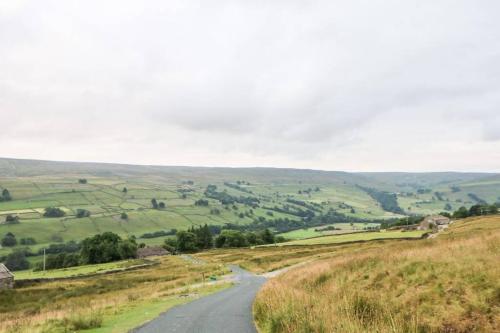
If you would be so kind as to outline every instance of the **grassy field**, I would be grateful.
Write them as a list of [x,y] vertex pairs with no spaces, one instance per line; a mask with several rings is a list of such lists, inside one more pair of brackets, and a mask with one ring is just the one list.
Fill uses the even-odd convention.
[[[211,168],[163,167],[105,164],[36,161],[4,159],[0,158],[0,190],[8,189],[13,200],[0,202],[0,238],[8,232],[13,233],[18,239],[32,237],[38,244],[30,246],[33,252],[60,241],[80,240],[97,233],[112,231],[124,237],[135,236],[162,230],[183,229],[202,224],[223,225],[227,223],[246,224],[262,218],[300,220],[297,215],[278,210],[287,206],[292,210],[305,209],[299,202],[309,205],[316,205],[315,215],[321,215],[331,209],[351,217],[367,219],[378,219],[400,216],[383,210],[381,204],[356,185],[397,193],[397,199],[401,207],[409,213],[436,213],[442,211],[447,203],[454,209],[462,205],[470,205],[474,203],[468,193],[472,193],[489,202],[494,202],[500,198],[500,176],[492,174],[433,173],[427,174],[380,173],[364,174],[307,170],[252,168]],[[218,200],[208,199],[209,207],[199,207],[194,204],[197,199],[206,198],[204,192],[208,184],[216,184],[219,190],[234,196],[248,196],[260,200],[259,207],[251,207],[238,203],[234,207],[222,205]],[[44,208],[49,206],[61,207],[67,214],[61,218],[43,218]],[[299,230],[285,235],[292,239],[318,236],[313,230]],[[167,208],[159,210],[151,208],[151,198],[165,202]],[[86,209],[92,213],[89,218],[75,218],[77,209]],[[3,223],[8,214],[19,216],[20,224]],[[161,244],[165,237],[157,239],[138,239],[147,244]],[[0,257],[9,254],[13,248],[0,248]],[[124,212],[128,214],[128,219],[124,220],[119,217]],[[87,184],[78,183],[81,178],[87,179]],[[210,214],[212,209],[217,209],[220,214]],[[238,182],[240,187],[227,186]],[[31,258],[35,262],[41,258]]]
[[289,232],[279,234],[279,235],[291,240],[302,239],[322,236],[354,232],[358,231],[362,231],[366,228],[371,227],[379,227],[379,224],[375,223],[336,223],[331,225],[341,230],[324,230],[325,226],[321,226],[303,229],[294,230]]
[[220,275],[226,274],[227,270],[219,264],[196,264],[185,260],[177,256],[167,256],[159,259],[158,265],[136,270],[90,277],[81,277],[73,279],[36,283],[11,290],[0,290],[0,332],[69,332],[92,329],[98,332],[125,332],[143,323],[172,306],[228,286],[227,282],[216,286],[199,284],[203,281],[203,276]]
[[14,272],[15,280],[38,279],[45,279],[64,278],[88,275],[92,274],[105,273],[113,271],[128,269],[149,264],[151,262],[141,259],[129,260],[106,263],[100,264],[79,266],[61,269],[56,269],[44,271],[35,271],[31,270],[19,271]]
[[330,244],[372,240],[381,239],[413,238],[420,238],[426,231],[381,231],[379,232],[364,232],[326,236],[303,239],[295,240],[278,244],[279,246],[296,245],[309,245]]
[[500,269],[497,261],[500,256],[500,216],[472,218],[454,223],[449,229],[433,239],[414,241],[378,241],[341,247],[324,258],[290,271],[268,282],[260,292],[254,305],[255,318],[262,332],[465,332],[498,332],[500,328]]

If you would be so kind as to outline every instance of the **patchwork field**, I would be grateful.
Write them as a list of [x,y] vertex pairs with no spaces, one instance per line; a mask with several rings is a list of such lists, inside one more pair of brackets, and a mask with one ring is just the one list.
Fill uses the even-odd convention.
[[[0,159],[0,190],[8,190],[12,200],[0,200],[0,238],[11,232],[17,239],[17,246],[0,247],[0,258],[17,249],[28,247],[34,254],[52,244],[79,240],[108,230],[124,237],[135,236],[139,243],[154,245],[162,244],[166,237],[144,238],[144,234],[174,229],[185,230],[192,226],[207,224],[217,226],[258,224],[258,228],[268,227],[291,239],[305,238],[336,233],[328,231],[314,231],[321,226],[336,224],[343,231],[349,229],[344,222],[352,222],[356,229],[372,226],[371,221],[404,216],[406,214],[428,214],[457,208],[462,205],[469,206],[480,200],[492,203],[500,198],[500,176],[493,174],[449,173],[409,174],[403,173],[353,173],[306,170],[260,168],[213,168],[167,167]],[[368,188],[393,199],[392,206],[399,205],[400,210],[395,214],[379,196],[368,193]],[[43,217],[45,207],[58,207],[66,213],[63,217]],[[153,198],[165,204],[164,208],[154,209],[151,202]],[[87,210],[91,216],[77,218],[78,210]],[[215,193],[207,194],[207,185],[216,185]],[[8,215],[16,217],[18,223],[7,223]],[[206,205],[195,205],[199,199],[206,200]],[[30,262],[40,261],[40,257],[29,257]],[[21,244],[21,239],[30,239],[29,244]]]

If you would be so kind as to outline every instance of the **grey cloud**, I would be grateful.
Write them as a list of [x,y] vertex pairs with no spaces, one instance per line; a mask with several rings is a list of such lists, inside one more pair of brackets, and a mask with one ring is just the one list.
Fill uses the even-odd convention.
[[[141,147],[152,141],[173,158],[153,156],[146,163],[200,164],[200,159],[219,160],[220,155],[228,165],[246,165],[249,160],[267,160],[269,165],[289,161],[292,166],[317,164],[318,168],[335,168],[337,156],[351,161],[351,168],[356,170],[358,162],[370,160],[375,168],[390,162],[393,151],[379,151],[380,158],[373,159],[371,152],[385,146],[396,126],[404,126],[407,139],[398,148],[416,151],[429,144],[420,134],[444,129],[447,134],[434,139],[445,146],[481,146],[486,142],[497,144],[500,131],[497,108],[500,101],[500,26],[496,13],[500,11],[500,2],[491,0],[392,1],[213,1],[209,4],[196,1],[149,1],[145,3],[130,1],[41,2],[28,0],[0,6],[0,121],[10,125],[0,133],[0,139],[9,143],[45,141],[64,154],[70,144],[83,149],[90,144],[101,145],[120,156],[146,149]],[[499,162],[490,160],[487,168],[500,168]],[[16,154],[15,148],[4,150],[0,155]],[[171,142],[182,143],[182,153]],[[27,147],[22,154],[30,154]]]

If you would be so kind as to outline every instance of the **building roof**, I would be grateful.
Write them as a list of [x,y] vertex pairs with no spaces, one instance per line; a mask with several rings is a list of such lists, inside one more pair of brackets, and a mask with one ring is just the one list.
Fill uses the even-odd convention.
[[5,265],[0,263],[0,279],[3,279],[15,277],[13,275]]
[[170,252],[159,246],[155,246],[151,247],[139,248],[137,251],[137,256],[138,258],[142,258],[152,256],[157,256],[166,255],[170,254]]

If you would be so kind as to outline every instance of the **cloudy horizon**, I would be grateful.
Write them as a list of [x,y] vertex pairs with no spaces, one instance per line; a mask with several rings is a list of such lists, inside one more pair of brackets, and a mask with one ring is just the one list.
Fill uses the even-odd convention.
[[500,2],[492,0],[386,1],[218,1],[150,1],[146,3],[131,1],[23,1],[0,3],[0,157],[156,165],[226,166],[237,167],[258,166],[353,171],[475,171],[500,172],[500,20]]

